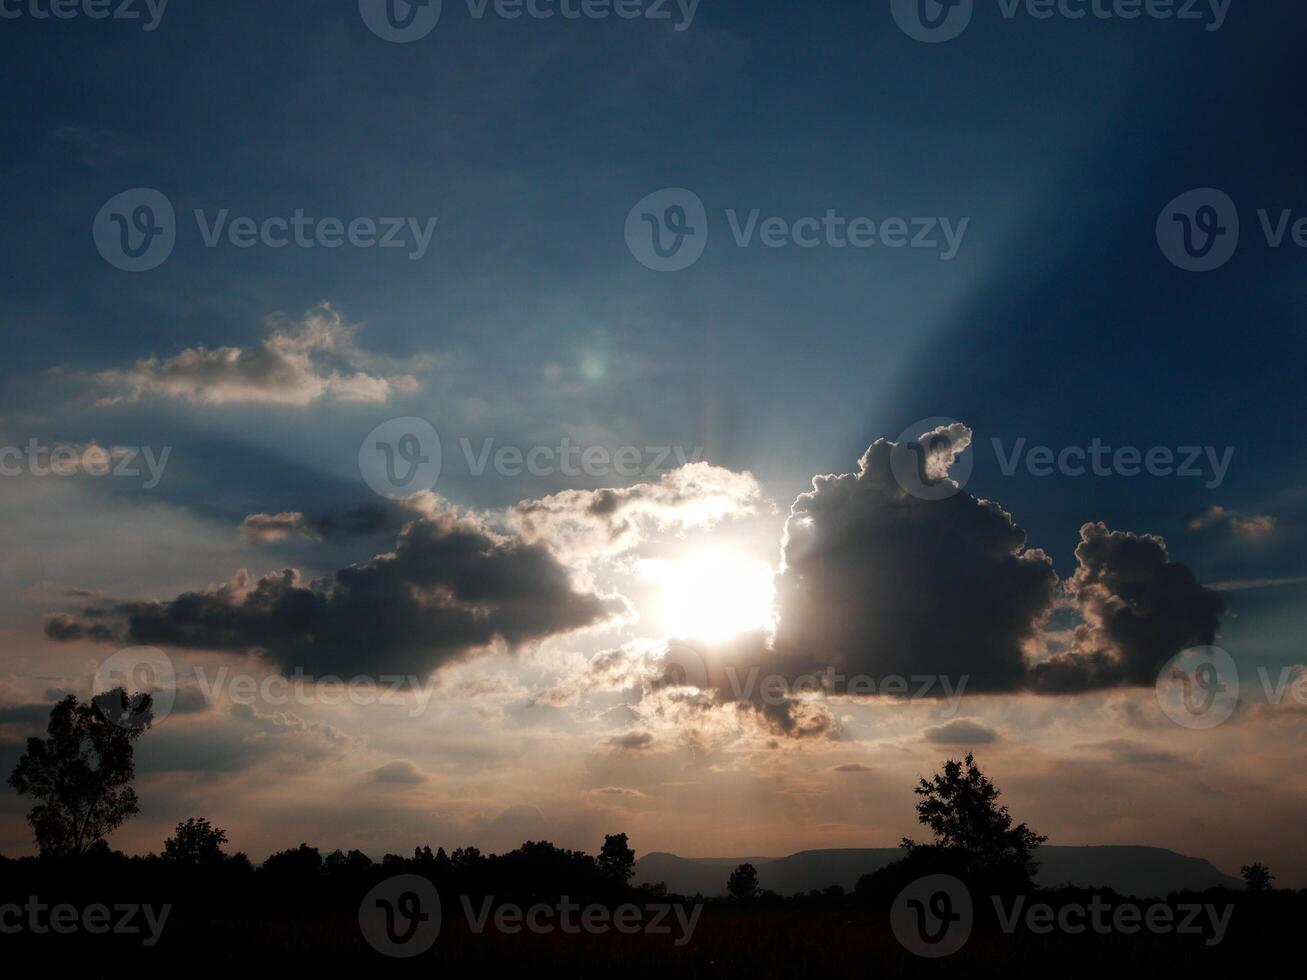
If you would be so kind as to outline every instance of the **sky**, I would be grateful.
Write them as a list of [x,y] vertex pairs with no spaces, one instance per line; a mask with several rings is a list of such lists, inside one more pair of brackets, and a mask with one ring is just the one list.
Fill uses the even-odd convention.
[[[1260,859],[1290,885],[1307,886],[1304,764],[1307,480],[1301,446],[1307,144],[1297,123],[1306,12],[1286,3],[962,3],[932,32],[912,2],[478,2],[94,3],[0,2],[0,71],[14,96],[0,120],[0,326],[7,339],[0,365],[0,764],[7,771],[60,695],[88,696],[115,663],[162,663],[172,706],[137,746],[141,813],[111,838],[126,851],[155,851],[179,819],[208,816],[254,857],[304,841],[380,854],[421,844],[508,849],[529,838],[593,850],[607,833],[630,832],[635,850],[722,856],[892,844],[915,831],[911,787],[945,759],[973,749],[1017,816],[1058,844],[1147,843],[1210,859],[1227,872]],[[1221,680],[1238,682],[1219,725],[1174,719],[1173,658],[1215,645]],[[0,853],[31,853],[24,799],[0,795]],[[828,669],[842,675],[820,694],[793,686]],[[765,696],[749,676],[785,678],[785,696]],[[325,677],[368,678],[342,694]]]

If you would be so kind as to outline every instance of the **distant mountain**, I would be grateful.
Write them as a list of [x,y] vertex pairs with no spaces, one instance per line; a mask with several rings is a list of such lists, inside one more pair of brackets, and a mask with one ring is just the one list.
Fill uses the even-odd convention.
[[[734,867],[747,861],[757,868],[760,887],[785,895],[838,885],[850,891],[861,875],[878,869],[903,856],[900,848],[807,850],[784,857],[684,858],[665,852],[653,852],[636,861],[635,883],[664,881],[673,893],[724,895],[726,878]],[[1085,887],[1111,888],[1122,894],[1144,897],[1161,896],[1173,891],[1221,886],[1240,889],[1243,882],[1223,873],[1205,859],[1184,856],[1163,848],[1140,846],[1045,846],[1036,852],[1041,865],[1037,881],[1046,887],[1068,884]]]

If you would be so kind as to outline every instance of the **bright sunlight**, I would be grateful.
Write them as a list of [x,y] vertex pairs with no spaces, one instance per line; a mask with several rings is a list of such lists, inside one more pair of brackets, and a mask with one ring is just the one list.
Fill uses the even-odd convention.
[[677,559],[648,559],[640,562],[641,575],[658,585],[657,611],[667,635],[717,642],[739,632],[772,626],[773,569],[764,561],[718,551],[708,551]]

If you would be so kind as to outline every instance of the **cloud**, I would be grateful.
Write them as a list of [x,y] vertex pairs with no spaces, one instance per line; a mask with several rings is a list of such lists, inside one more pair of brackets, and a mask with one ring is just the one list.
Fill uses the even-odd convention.
[[940,726],[927,729],[923,732],[923,737],[931,743],[943,745],[978,745],[991,743],[999,737],[995,731],[980,723],[964,719],[959,719]]
[[631,644],[622,648],[606,650],[594,656],[582,667],[567,674],[534,699],[534,703],[555,707],[564,707],[577,704],[581,698],[595,691],[614,691],[638,682],[640,677],[652,669],[652,655],[639,644]]
[[636,789],[617,786],[607,786],[591,791],[596,794],[607,796],[614,796],[635,799],[648,799],[648,795]]
[[0,725],[15,725],[34,730],[43,730],[48,722],[53,705],[49,703],[23,703],[25,704],[0,705]]
[[925,449],[925,455],[921,461],[923,474],[928,481],[935,482],[948,479],[952,466],[971,444],[973,434],[970,428],[959,422],[954,422],[947,425],[942,425],[921,435],[918,444]]
[[276,514],[252,514],[245,517],[240,527],[240,534],[244,539],[253,543],[268,543],[280,541],[292,536],[304,537],[310,540],[322,540],[322,536],[305,518],[301,512],[283,512]]
[[385,375],[376,372],[378,359],[360,350],[354,343],[354,329],[325,301],[294,323],[279,315],[268,318],[269,336],[255,347],[188,348],[166,359],[152,356],[127,367],[99,372],[94,379],[106,392],[103,403],[133,402],[150,395],[180,399],[197,404],[218,405],[240,403],[304,406],[323,399],[350,402],[386,402],[393,394],[415,391],[419,384],[411,374]]
[[406,760],[397,760],[372,770],[368,774],[373,782],[391,784],[410,785],[424,783],[428,778],[412,763]]
[[328,723],[306,719],[292,712],[279,711],[265,712],[249,704],[233,704],[228,715],[248,731],[240,738],[240,747],[230,746],[236,754],[227,761],[239,765],[240,759],[251,760],[293,760],[295,766],[342,758],[366,748],[366,738],[352,735]]
[[1083,744],[1075,747],[1079,750],[1105,754],[1114,761],[1125,764],[1169,763],[1179,761],[1179,757],[1168,751],[1154,748],[1144,743],[1126,739],[1112,739],[1100,742]]
[[260,654],[286,673],[298,667],[310,675],[430,675],[436,668],[501,641],[513,646],[598,623],[614,613],[617,602],[574,589],[569,572],[542,546],[495,533],[479,520],[449,508],[409,522],[400,533],[393,550],[316,580],[305,581],[298,570],[287,569],[254,579],[243,569],[225,583],[163,601],[140,600],[87,608],[77,617],[58,615],[47,619],[46,634],[56,640],[85,639]]
[[1236,516],[1231,521],[1231,529],[1235,534],[1246,537],[1262,537],[1271,534],[1277,526],[1277,518],[1270,516],[1256,516],[1242,517]]
[[1171,561],[1162,537],[1109,530],[1101,523],[1083,525],[1076,553],[1079,567],[1066,586],[1083,621],[1074,631],[1074,647],[1032,667],[1032,685],[1039,690],[1070,693],[1103,687],[1151,685],[1160,669],[1170,658],[1188,647],[1213,644],[1227,602],[1219,593],[1201,585],[1188,567]]
[[49,615],[45,620],[44,629],[47,637],[57,642],[72,642],[82,640],[110,643],[119,639],[121,634],[111,623],[100,620],[111,614],[109,610],[99,607],[87,607],[79,617],[66,613],[57,613]]
[[649,732],[631,732],[618,736],[613,736],[606,740],[606,744],[614,748],[625,751],[638,751],[650,748],[655,740]]
[[871,772],[873,768],[859,763],[850,763],[834,767],[834,771],[844,773],[856,773]]
[[844,736],[837,719],[822,702],[805,695],[817,691],[818,677],[786,678],[775,671],[775,653],[769,645],[767,631],[760,629],[741,633],[715,643],[696,646],[680,640],[671,641],[643,680],[649,691],[669,697],[677,708],[702,713],[723,707],[734,707],[738,718],[757,723],[767,734],[795,739],[839,739]]
[[562,555],[593,557],[617,554],[637,547],[650,532],[710,528],[723,520],[751,515],[771,507],[753,475],[699,462],[685,465],[664,475],[658,483],[643,483],[624,488],[566,491],[537,500],[524,501],[509,509],[508,521],[527,541],[541,541]]
[[1207,587],[1219,591],[1242,591],[1266,588],[1273,588],[1294,585],[1307,584],[1307,577],[1298,576],[1293,577],[1233,580],[1209,583]]
[[295,510],[273,514],[259,513],[247,515],[241,523],[239,531],[242,538],[253,545],[279,542],[291,537],[297,537],[312,541],[320,541],[379,533],[400,528],[404,520],[413,516],[396,505],[366,505],[338,514],[327,514],[311,517]]
[[1230,512],[1220,505],[1209,505],[1191,516],[1187,522],[1187,528],[1192,531],[1204,530],[1225,522],[1230,518]]
[[1268,536],[1274,532],[1278,524],[1277,518],[1265,515],[1242,515],[1219,505],[1210,505],[1189,518],[1186,527],[1192,531],[1201,531],[1222,526],[1226,527],[1234,534],[1242,537],[1255,538]]
[[831,666],[844,675],[860,674],[876,678],[930,674],[969,678],[968,690],[1002,691],[1021,688],[1027,674],[1023,648],[1035,635],[1057,594],[1057,577],[1045,552],[1026,548],[1026,534],[999,505],[961,492],[937,501],[907,494],[890,469],[894,444],[881,439],[860,458],[858,473],[815,477],[812,491],[797,497],[784,528],[782,568],[777,581],[778,626],[774,645],[783,674],[817,672]]
[[[1001,506],[961,490],[943,499],[926,499],[904,491],[890,466],[894,444],[879,439],[861,458],[857,473],[817,477],[793,505],[783,535],[775,634],[747,633],[699,651],[699,705],[708,708],[734,703],[739,711],[752,711],[775,735],[840,737],[839,725],[817,697],[763,696],[758,688],[742,689],[738,680],[758,666],[794,684],[816,677],[827,695],[848,695],[850,679],[945,677],[971,694],[1028,691],[1052,695],[1115,687],[1152,685],[1162,664],[1185,648],[1213,643],[1226,605],[1220,594],[1199,584],[1189,568],[1170,560],[1163,538],[1110,530],[1101,523],[1083,525],[1077,550],[1078,570],[1066,583],[1060,583],[1047,553],[1026,547],[1026,533]],[[945,464],[957,456],[950,451],[927,479],[947,480]],[[950,446],[960,446],[970,434],[950,431]],[[652,688],[678,685],[655,680]],[[944,727],[936,734],[965,730]]]
[[232,717],[253,724],[266,734],[280,734],[286,732],[311,733],[321,737],[325,742],[352,746],[361,744],[361,740],[354,737],[327,723],[307,720],[292,712],[264,712],[249,704],[237,703],[231,706],[229,713]]

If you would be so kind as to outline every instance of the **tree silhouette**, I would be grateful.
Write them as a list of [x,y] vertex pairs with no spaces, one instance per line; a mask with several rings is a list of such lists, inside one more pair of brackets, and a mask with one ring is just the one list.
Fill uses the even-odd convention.
[[[1023,823],[1013,826],[1007,807],[998,804],[999,791],[976,765],[972,754],[968,753],[963,763],[948,759],[942,773],[938,773],[930,780],[922,779],[914,792],[923,798],[916,804],[918,819],[935,834],[935,846],[959,858],[965,871],[987,871],[1016,866],[1032,876],[1038,866],[1031,854],[1048,837],[1036,834]],[[905,836],[901,845],[910,852],[923,847]]]
[[752,899],[757,895],[759,887],[756,869],[751,863],[743,863],[733,870],[728,878],[727,885],[728,892],[735,898],[741,901],[747,901]]
[[1242,866],[1240,872],[1246,884],[1248,891],[1256,893],[1271,891],[1271,883],[1275,877],[1267,866],[1260,863]]
[[133,743],[152,724],[152,700],[147,693],[129,697],[125,689],[118,688],[83,703],[70,694],[53,707],[47,729],[49,738],[29,738],[26,749],[9,778],[9,783],[19,794],[30,794],[40,801],[27,815],[42,857],[80,856],[139,811],[137,795],[130,785],[134,776]]
[[[323,862],[323,869],[330,874],[361,875],[373,869],[373,862],[367,855],[356,849],[352,849],[347,853],[337,849],[326,856]],[[418,862],[415,856],[415,863],[420,863]]]
[[164,859],[183,864],[196,865],[216,865],[224,861],[227,856],[221,847],[228,841],[226,831],[212,826],[208,820],[203,818],[190,818],[178,824],[174,836],[166,839],[163,854]]
[[298,848],[287,849],[270,855],[263,864],[263,870],[271,874],[288,877],[314,877],[323,865],[323,860],[318,849],[302,842]]
[[605,835],[604,843],[596,862],[601,873],[618,884],[625,886],[635,872],[635,851],[628,846],[628,835],[624,833],[613,835]]

